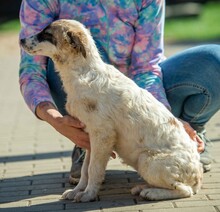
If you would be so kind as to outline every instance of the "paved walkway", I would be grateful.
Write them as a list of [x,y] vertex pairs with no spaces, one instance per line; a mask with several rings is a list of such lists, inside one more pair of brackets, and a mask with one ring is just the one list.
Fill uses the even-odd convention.
[[[108,212],[118,211],[129,212],[133,211],[140,212],[150,211],[173,212],[220,212],[220,141],[220,114],[218,114],[212,119],[208,125],[208,134],[213,141],[214,146],[212,150],[212,154],[214,158],[213,168],[211,172],[205,174],[203,187],[200,193],[191,198],[177,200],[153,202],[144,201],[131,195],[130,190],[133,185],[142,182],[136,173],[130,168],[121,164],[119,160],[110,160],[108,167],[106,181],[102,186],[98,202],[84,203],[73,203],[69,201],[62,201],[59,199],[63,191],[71,187],[68,183],[68,173],[70,166],[70,157],[73,144],[61,136],[49,126],[43,122],[36,119],[27,108],[19,92],[18,79],[19,52],[17,44],[17,36],[13,35],[0,35],[0,109],[1,113],[0,117],[0,211],[6,212],[11,211],[21,212],[26,211],[93,211]],[[167,49],[167,55],[186,47],[182,46],[175,47],[169,46]]]

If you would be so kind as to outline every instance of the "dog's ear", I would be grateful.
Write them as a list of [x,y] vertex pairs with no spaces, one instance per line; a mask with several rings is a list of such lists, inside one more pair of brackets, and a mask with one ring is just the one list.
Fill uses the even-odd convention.
[[86,58],[86,51],[84,46],[80,38],[79,39],[80,33],[79,36],[75,35],[73,32],[69,31],[68,31],[66,35],[67,42],[71,44],[73,48],[77,50],[82,53],[83,57]]

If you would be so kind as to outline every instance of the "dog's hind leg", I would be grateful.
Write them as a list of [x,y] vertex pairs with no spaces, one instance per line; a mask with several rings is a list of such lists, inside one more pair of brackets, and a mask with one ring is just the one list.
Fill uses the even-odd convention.
[[134,195],[139,195],[143,189],[151,188],[151,186],[147,184],[141,184],[143,185],[138,185],[134,186],[131,190],[131,194]]
[[106,166],[112,152],[115,139],[115,132],[106,128],[105,127],[105,131],[101,130],[95,132],[90,134],[91,151],[90,162],[88,172],[88,184],[85,190],[86,191],[78,192],[74,199],[77,202],[86,202],[90,201],[95,200],[101,184],[102,183],[104,179]]
[[193,192],[191,187],[183,184],[181,183],[177,183],[174,187],[174,189],[156,188],[148,188],[144,189],[140,192],[140,196],[145,199],[150,200],[162,200],[171,199],[184,198],[189,197],[193,195]]
[[73,189],[66,190],[62,195],[62,199],[68,199],[73,200],[78,192],[82,191],[86,188],[88,181],[88,168],[90,160],[90,151],[86,150],[85,158],[83,162],[83,166],[82,167],[80,180],[77,186]]

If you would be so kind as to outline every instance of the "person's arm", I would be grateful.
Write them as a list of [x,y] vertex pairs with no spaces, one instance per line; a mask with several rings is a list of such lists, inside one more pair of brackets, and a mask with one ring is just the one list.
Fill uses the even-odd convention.
[[132,58],[130,67],[129,72],[129,76],[141,87],[148,90],[151,93],[161,102],[168,108],[170,109],[170,106],[167,100],[165,92],[163,85],[162,74],[159,64],[164,58],[164,49],[163,37],[165,9],[165,4],[163,0],[159,1],[155,1],[143,0],[142,3],[138,9],[139,14],[138,18],[134,27],[135,33],[135,38],[131,58]]
[[[21,48],[21,56],[19,73],[19,77],[20,89],[26,103],[33,113],[37,112],[36,111],[36,106],[41,102],[50,102],[54,104],[53,100],[50,94],[50,90],[46,78],[47,58],[43,56],[32,56],[28,54]],[[31,0],[23,0],[21,5],[20,12],[20,16],[21,30],[18,38],[22,39],[34,35],[40,32],[54,20],[58,13],[59,8],[57,0],[47,0],[49,1],[41,0],[37,1]]]
[[[129,72],[129,76],[141,87],[148,90],[150,92],[161,102],[169,109],[171,108],[166,97],[165,91],[163,85],[163,78],[161,69],[159,64],[164,58],[164,30],[165,8],[165,3],[163,0],[157,1],[153,1],[143,0],[139,8],[139,17],[136,23],[135,28],[135,38],[132,55],[132,60]],[[196,132],[186,121],[180,120],[182,122],[185,129],[188,134],[193,141],[197,142],[198,148],[198,152],[202,152],[204,149],[204,143],[199,137]]]
[[[90,147],[89,138],[88,134],[84,132],[84,126],[79,120],[69,116],[62,116],[57,109],[53,100],[51,96],[49,87],[47,82],[46,75],[47,58],[43,56],[32,56],[28,54],[21,48],[21,57],[19,75],[19,79],[21,92],[27,104],[32,111],[39,118],[47,122],[53,127],[60,133],[72,141],[79,146],[83,148],[89,149]],[[23,0],[22,3],[20,13],[20,19],[22,28],[20,34],[20,39],[28,37],[38,33],[42,30],[54,20],[58,13],[59,8],[56,0],[51,0],[45,1],[41,0],[37,1],[33,0]]]

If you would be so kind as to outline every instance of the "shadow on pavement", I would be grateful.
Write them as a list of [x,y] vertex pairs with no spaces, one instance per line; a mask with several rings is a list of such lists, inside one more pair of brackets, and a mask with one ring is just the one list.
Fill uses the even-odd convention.
[[61,194],[67,189],[74,188],[68,182],[68,172],[57,172],[49,174],[40,174],[31,176],[17,177],[10,179],[5,179],[1,181],[0,188],[0,211],[8,212],[11,211],[47,211],[66,210],[71,209],[75,211],[82,211],[101,210],[105,208],[114,210],[115,207],[130,207],[139,204],[155,204],[155,203],[143,201],[137,197],[130,195],[130,189],[135,185],[144,183],[139,177],[135,171],[106,170],[106,181],[102,184],[97,201],[86,203],[73,203],[72,201],[60,200]]
[[37,159],[38,160],[50,159],[54,158],[65,157],[70,157],[72,152],[70,151],[63,151],[61,152],[52,152],[40,153],[34,154],[11,156],[6,156],[0,157],[0,163],[7,162],[17,162],[33,160]]

